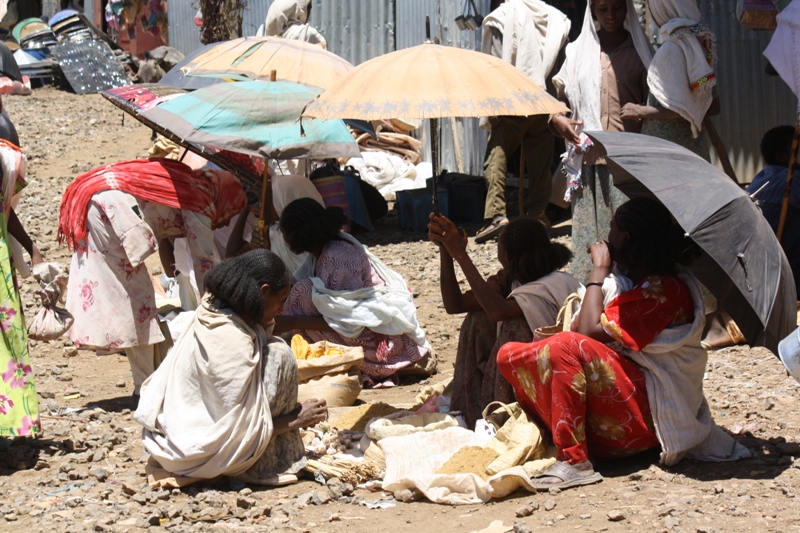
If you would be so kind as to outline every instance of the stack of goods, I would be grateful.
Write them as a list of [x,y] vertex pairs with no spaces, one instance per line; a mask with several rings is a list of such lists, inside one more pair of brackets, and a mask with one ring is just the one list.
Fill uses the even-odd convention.
[[302,402],[311,398],[325,399],[329,407],[343,407],[353,405],[361,391],[360,372],[364,357],[363,348],[339,345],[322,341],[310,345],[301,335],[295,335],[291,342],[292,349],[298,361],[298,400]]
[[49,21],[53,31],[61,43],[70,42],[80,42],[94,38],[92,31],[86,25],[83,20],[77,12],[73,10],[64,10],[55,14]]

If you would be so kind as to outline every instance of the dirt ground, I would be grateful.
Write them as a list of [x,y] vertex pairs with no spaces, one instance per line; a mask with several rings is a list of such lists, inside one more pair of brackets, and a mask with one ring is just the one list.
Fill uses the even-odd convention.
[[[479,531],[497,519],[519,531],[545,529],[555,531],[800,532],[800,505],[796,496],[800,490],[800,385],[787,377],[778,359],[765,349],[740,347],[710,353],[705,391],[717,422],[758,453],[756,458],[733,463],[705,463],[687,460],[672,468],[659,467],[655,454],[596,465],[605,478],[601,484],[554,493],[517,493],[491,504],[454,507],[421,502],[401,503],[389,509],[369,509],[358,502],[378,499],[381,494],[358,490],[350,497],[320,505],[305,504],[311,491],[326,495],[327,489],[309,479],[291,487],[268,490],[230,486],[227,481],[190,487],[182,491],[154,491],[146,488],[140,430],[128,407],[133,384],[125,356],[77,352],[62,339],[49,344],[31,342],[32,364],[41,405],[44,437],[35,441],[17,440],[0,453],[0,531],[134,531],[160,527],[178,531],[269,531],[274,530],[351,532],[434,531],[441,533]],[[30,97],[6,97],[2,99],[20,134],[23,149],[28,153],[30,184],[17,212],[47,259],[68,267],[71,253],[56,243],[58,208],[62,191],[75,175],[102,164],[145,155],[151,132],[98,96],[79,96],[51,89],[39,89]],[[400,231],[391,213],[377,231],[357,236],[391,266],[404,275],[415,293],[420,320],[440,358],[439,373],[425,381],[406,381],[395,389],[362,392],[361,400],[408,405],[423,387],[450,378],[462,316],[447,316],[439,299],[437,249],[420,235]],[[487,275],[498,269],[495,244],[471,245],[478,267]],[[22,292],[28,318],[36,312],[30,280],[24,280]],[[517,517],[515,511],[533,502],[540,507],[527,517]],[[61,406],[88,410],[57,414]]]

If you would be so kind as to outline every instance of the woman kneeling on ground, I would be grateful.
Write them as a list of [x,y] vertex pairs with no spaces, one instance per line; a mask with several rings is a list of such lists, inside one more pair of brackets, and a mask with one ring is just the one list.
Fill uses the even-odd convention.
[[[567,247],[550,241],[543,223],[531,218],[516,219],[505,227],[498,240],[497,257],[503,268],[485,281],[466,252],[467,234],[444,216],[431,214],[429,238],[440,246],[442,299],[448,314],[468,313],[461,327],[456,359],[451,404],[451,411],[460,411],[471,428],[480,417],[485,407],[493,401],[508,403],[515,401],[511,385],[498,371],[496,360],[498,349],[507,342],[532,342],[535,328],[555,324],[559,310],[566,298],[578,289],[579,284],[570,274],[556,271],[566,266],[572,255]],[[470,290],[462,294],[455,274],[454,261],[459,263],[470,286]]]
[[[325,340],[333,343],[363,347],[365,359],[361,369],[363,382],[368,386],[383,387],[398,384],[397,372],[424,360],[432,362],[431,349],[417,320],[413,297],[401,275],[390,269],[355,239],[340,230],[348,220],[340,207],[322,207],[314,199],[305,198],[292,201],[282,212],[279,229],[293,254],[309,253],[308,260],[294,273],[295,281],[284,307],[284,315],[277,317],[276,333],[293,330],[311,343]],[[425,369],[432,370],[429,364]]]
[[[652,199],[638,198],[621,205],[615,213],[606,242],[597,242],[589,246],[593,267],[580,310],[568,331],[532,344],[508,343],[498,352],[498,365],[503,375],[513,384],[517,399],[526,411],[548,427],[558,451],[557,462],[550,470],[532,480],[536,489],[564,488],[598,482],[601,478],[588,459],[622,457],[661,446],[660,461],[671,466],[686,457],[722,462],[752,456],[750,452],[715,425],[703,393],[703,378],[708,354],[700,345],[704,322],[703,299],[692,277],[679,271],[676,263],[690,244],[663,205]],[[612,275],[613,260],[617,272],[625,275]]]
[[221,475],[236,476],[243,482],[267,485],[283,484],[298,480],[294,474],[305,466],[304,448],[298,429],[312,426],[326,418],[327,408],[324,400],[308,400],[301,405],[297,403],[298,381],[296,360],[290,347],[280,338],[272,336],[275,316],[281,309],[290,289],[290,277],[282,261],[270,251],[258,249],[220,263],[205,274],[206,293],[190,328],[181,336],[164,362],[144,384],[135,419],[144,426],[142,444],[163,469],[179,476],[209,480]]

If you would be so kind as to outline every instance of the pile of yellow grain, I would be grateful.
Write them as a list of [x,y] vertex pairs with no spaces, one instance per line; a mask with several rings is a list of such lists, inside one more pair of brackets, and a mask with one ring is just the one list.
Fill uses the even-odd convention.
[[401,409],[384,403],[367,403],[354,408],[329,424],[339,430],[364,431],[368,422],[374,418],[381,418],[402,410]]
[[476,474],[485,480],[490,477],[486,472],[487,467],[500,455],[493,449],[476,446],[468,446],[461,449],[442,466],[436,473],[448,475],[461,474]]

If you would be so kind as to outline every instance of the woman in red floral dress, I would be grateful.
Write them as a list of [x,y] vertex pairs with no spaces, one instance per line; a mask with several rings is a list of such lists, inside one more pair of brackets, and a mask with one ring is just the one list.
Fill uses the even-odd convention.
[[[593,470],[589,457],[610,458],[630,455],[663,445],[662,462],[675,462],[701,444],[704,457],[719,455],[716,448],[724,439],[705,413],[707,406],[702,393],[702,377],[706,354],[699,346],[703,310],[695,305],[698,293],[691,278],[676,271],[676,260],[687,247],[682,230],[673,224],[669,211],[653,199],[638,198],[621,205],[613,218],[607,242],[596,242],[589,247],[593,265],[580,310],[572,324],[572,329],[537,343],[507,343],[498,353],[498,367],[514,388],[517,399],[526,410],[549,429],[558,452],[556,466],[531,481],[537,489],[563,488],[597,482],[603,478]],[[653,378],[671,373],[664,381],[677,390],[687,390],[688,404],[680,399],[663,402],[661,381],[656,381],[657,390],[649,390]],[[664,445],[663,434],[681,416],[686,433]],[[670,357],[692,365],[692,370],[681,377],[679,367],[683,362],[670,362]],[[662,431],[656,426],[654,401],[661,409]],[[669,348],[655,352],[649,345],[664,345],[665,337]],[[656,353],[652,368],[645,357]],[[612,276],[613,261],[617,268]]]

